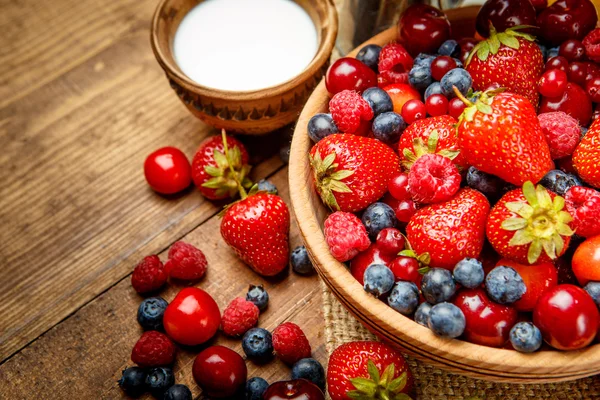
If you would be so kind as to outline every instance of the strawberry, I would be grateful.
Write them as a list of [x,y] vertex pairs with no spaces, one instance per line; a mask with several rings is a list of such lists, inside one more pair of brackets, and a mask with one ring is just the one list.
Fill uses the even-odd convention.
[[408,171],[412,165],[420,156],[430,153],[436,153],[449,158],[460,168],[467,168],[468,166],[464,156],[459,152],[458,138],[455,127],[457,121],[451,116],[445,115],[417,120],[406,128],[399,141],[398,150],[402,166]]
[[573,165],[581,178],[587,183],[596,188],[600,188],[600,120],[596,119],[592,124],[583,138],[574,151],[572,159]]
[[407,238],[413,249],[417,254],[428,253],[430,258],[429,266],[440,268],[453,269],[456,263],[466,257],[475,258],[479,257],[484,244],[485,234],[485,223],[490,207],[489,203],[485,196],[474,189],[464,188],[459,191],[453,199],[443,203],[438,203],[418,209],[409,222],[406,229]]
[[[221,136],[212,136],[201,143],[192,161],[192,179],[202,194],[208,199],[215,200],[235,197],[238,191],[238,182],[246,189],[251,187],[252,183],[247,177],[251,168],[248,164],[249,156],[243,144],[230,136],[226,136],[224,129]],[[228,144],[225,150],[224,143]]]
[[389,180],[400,171],[399,159],[392,149],[376,139],[348,134],[332,134],[323,139],[313,146],[310,152],[310,160],[316,189],[324,203],[331,209],[352,212],[360,211],[380,198],[386,193]]
[[405,400],[411,398],[405,393],[411,393],[413,386],[413,376],[404,358],[399,352],[383,343],[372,341],[357,341],[343,344],[334,350],[330,358],[327,373],[327,389],[332,400],[371,399]]
[[490,31],[490,37],[478,43],[471,52],[466,64],[466,69],[470,74],[473,80],[473,89],[478,90],[487,90],[493,83],[505,87],[509,91],[526,97],[534,108],[537,108],[539,100],[538,87],[538,82],[544,68],[543,56],[538,45],[534,42],[535,38],[528,34],[518,31],[519,27],[508,28],[505,32],[497,33],[491,26]]
[[538,182],[553,166],[549,148],[533,107],[523,96],[506,92],[498,94],[494,91],[475,94],[478,98],[475,103],[464,98],[457,90],[457,94],[467,105],[459,121],[458,129],[458,140],[461,153],[466,159],[467,163],[484,172],[495,175],[510,183],[520,186],[527,181]]
[[251,193],[247,196],[242,190],[242,199],[228,207],[225,211],[221,224],[221,234],[225,242],[236,252],[238,256],[256,272],[265,276],[272,276],[277,274],[287,267],[289,252],[288,238],[290,225],[290,216],[287,206],[279,196],[262,192]]
[[563,198],[547,190],[541,185],[534,186],[529,180],[521,188],[510,191],[501,198],[492,209],[487,220],[486,231],[487,238],[498,254],[522,264],[530,264],[550,262],[556,259],[566,251],[573,232],[569,225],[573,218],[568,212],[563,210],[566,202]]

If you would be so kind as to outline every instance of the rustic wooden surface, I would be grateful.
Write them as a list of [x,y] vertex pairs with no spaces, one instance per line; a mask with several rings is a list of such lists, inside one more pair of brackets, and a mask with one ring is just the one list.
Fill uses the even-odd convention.
[[[155,0],[55,0],[48,2],[29,0],[0,0],[0,149],[0,263],[0,399],[64,399],[122,398],[114,383],[123,367],[130,365],[129,351],[141,333],[134,316],[141,298],[130,287],[129,274],[141,256],[157,253],[164,259],[169,245],[183,238],[203,249],[209,261],[209,273],[198,285],[213,294],[222,309],[234,297],[244,295],[249,283],[266,283],[273,302],[261,317],[260,326],[271,329],[284,320],[292,320],[304,328],[313,346],[313,355],[325,363],[320,293],[316,275],[308,278],[291,275],[275,281],[266,281],[246,268],[223,243],[218,233],[220,205],[206,201],[192,188],[182,195],[168,198],[156,195],[145,184],[142,171],[144,157],[159,146],[176,145],[190,157],[201,140],[215,132],[189,114],[172,91],[151,52],[148,28]],[[287,199],[287,169],[276,154],[287,133],[279,132],[265,138],[243,139],[255,155],[254,178],[271,177]],[[176,367],[177,381],[189,384],[197,396],[199,392],[190,375],[195,349],[182,349]],[[271,381],[289,377],[289,369],[278,362],[259,367],[248,362],[250,376],[259,375]],[[161,294],[170,301],[178,288],[170,286]],[[217,342],[240,348],[240,342],[218,337]],[[292,223],[291,246],[299,244],[298,233]]]

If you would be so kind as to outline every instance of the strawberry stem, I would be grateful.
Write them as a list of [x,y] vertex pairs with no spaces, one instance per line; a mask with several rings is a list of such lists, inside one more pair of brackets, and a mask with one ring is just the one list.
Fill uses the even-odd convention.
[[228,161],[228,166],[232,177],[235,181],[237,185],[238,191],[242,200],[244,200],[248,195],[245,189],[239,179],[233,167],[233,163],[230,157],[225,129],[222,129],[222,139],[224,147],[225,155]]
[[456,96],[467,106],[473,106],[474,104],[474,103],[467,99],[454,84],[453,86],[453,90]]

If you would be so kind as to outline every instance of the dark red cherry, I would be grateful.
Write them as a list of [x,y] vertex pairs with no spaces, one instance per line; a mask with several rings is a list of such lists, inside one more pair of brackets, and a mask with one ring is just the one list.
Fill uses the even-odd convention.
[[564,42],[560,45],[558,55],[566,58],[569,62],[576,61],[583,61],[585,58],[585,48],[582,42],[578,40],[572,39]]
[[361,92],[369,88],[377,85],[377,76],[373,70],[360,61],[353,58],[345,57],[339,59],[330,66],[326,74],[326,86],[329,93],[333,95],[344,90],[354,90]]
[[539,33],[541,37],[554,46],[560,45],[561,43],[570,39],[576,39],[581,41],[596,25],[598,19],[594,5],[590,0],[558,0],[539,14],[537,17],[537,26],[539,26]]
[[478,42],[476,39],[472,38],[463,38],[458,41],[460,48],[460,60],[464,63],[467,59],[471,50],[475,47]]
[[582,87],[586,87],[585,86],[587,75],[587,67],[586,63],[580,62],[573,62],[569,64],[568,77],[569,81],[574,83]]
[[263,395],[262,400],[324,400],[323,392],[313,383],[305,379],[295,379],[295,380],[275,382],[269,386]]
[[545,70],[556,69],[562,70],[563,72],[568,73],[569,67],[569,63],[567,59],[561,56],[556,56],[549,58],[545,65]]
[[498,32],[504,31],[508,28],[519,25],[535,25],[536,21],[536,11],[530,0],[489,0],[484,3],[480,9],[476,19],[476,29],[478,33],[484,37],[488,37],[490,33],[489,28],[490,22]]
[[592,104],[586,92],[581,87],[574,83],[569,82],[563,95],[558,97],[552,98],[542,97],[540,104],[539,113],[542,113],[554,111],[563,111],[579,121],[580,125],[588,126],[592,113]]
[[436,8],[423,4],[414,4],[405,11],[398,23],[398,39],[404,46],[409,53],[414,57],[420,53],[436,53],[441,44],[450,37],[450,22],[444,13]]
[[375,242],[365,251],[361,252],[352,259],[350,263],[350,269],[352,274],[361,285],[364,283],[363,279],[365,270],[372,264],[379,264],[388,265],[396,258],[396,254],[391,254],[382,250]]

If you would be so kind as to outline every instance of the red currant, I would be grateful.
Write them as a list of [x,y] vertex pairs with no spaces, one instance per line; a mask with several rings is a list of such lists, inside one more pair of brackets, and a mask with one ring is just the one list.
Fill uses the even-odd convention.
[[173,194],[181,191],[189,187],[191,180],[191,167],[187,158],[183,152],[176,148],[172,147],[164,147],[154,152],[147,157],[144,164],[144,172],[146,180],[152,189],[161,194]]
[[405,244],[405,239],[401,232],[397,229],[393,228],[385,228],[378,233],[376,240],[376,245],[383,254],[396,256],[400,251],[404,250]]
[[420,280],[421,276],[418,271],[419,269],[419,263],[415,258],[403,256],[399,256],[390,263],[389,266],[390,269],[393,273],[396,281],[402,280],[409,281],[416,283]]
[[415,214],[416,210],[416,206],[412,200],[403,200],[405,201],[400,201],[395,209],[395,213],[397,218],[400,222],[408,223],[411,217]]
[[561,96],[565,91],[567,86],[568,80],[567,75],[564,71],[557,69],[550,69],[543,73],[539,81],[538,88],[539,93],[543,96],[548,97],[554,97]]
[[407,124],[411,124],[415,121],[426,117],[426,108],[425,104],[421,101],[416,99],[411,99],[404,104],[402,108],[401,114],[403,118]]
[[560,45],[558,55],[566,58],[568,62],[579,61],[583,61],[585,57],[585,48],[582,42],[578,40],[572,39],[564,42]]
[[448,107],[448,114],[454,118],[458,120],[460,116],[466,107],[466,105],[463,101],[458,98],[454,98],[449,102]]
[[585,83],[587,75],[587,67],[585,63],[581,62],[573,62],[569,65],[568,78],[569,82],[572,82],[582,87],[585,87]]
[[399,173],[393,177],[388,183],[388,190],[391,195],[396,199],[401,201],[404,200],[410,200],[411,198],[408,192],[408,175],[404,173]]
[[561,56],[557,56],[549,58],[545,65],[545,70],[554,69],[559,69],[565,72],[568,72],[569,64],[568,60],[565,58]]
[[586,84],[585,88],[591,100],[596,103],[600,103],[600,76],[597,76],[587,81]]
[[448,113],[448,101],[446,97],[440,94],[435,94],[428,97],[426,101],[426,109],[428,114],[433,117],[445,115]]
[[432,76],[436,81],[440,81],[447,72],[453,69],[457,66],[456,62],[451,57],[447,56],[437,56],[433,61],[431,65],[431,72]]

